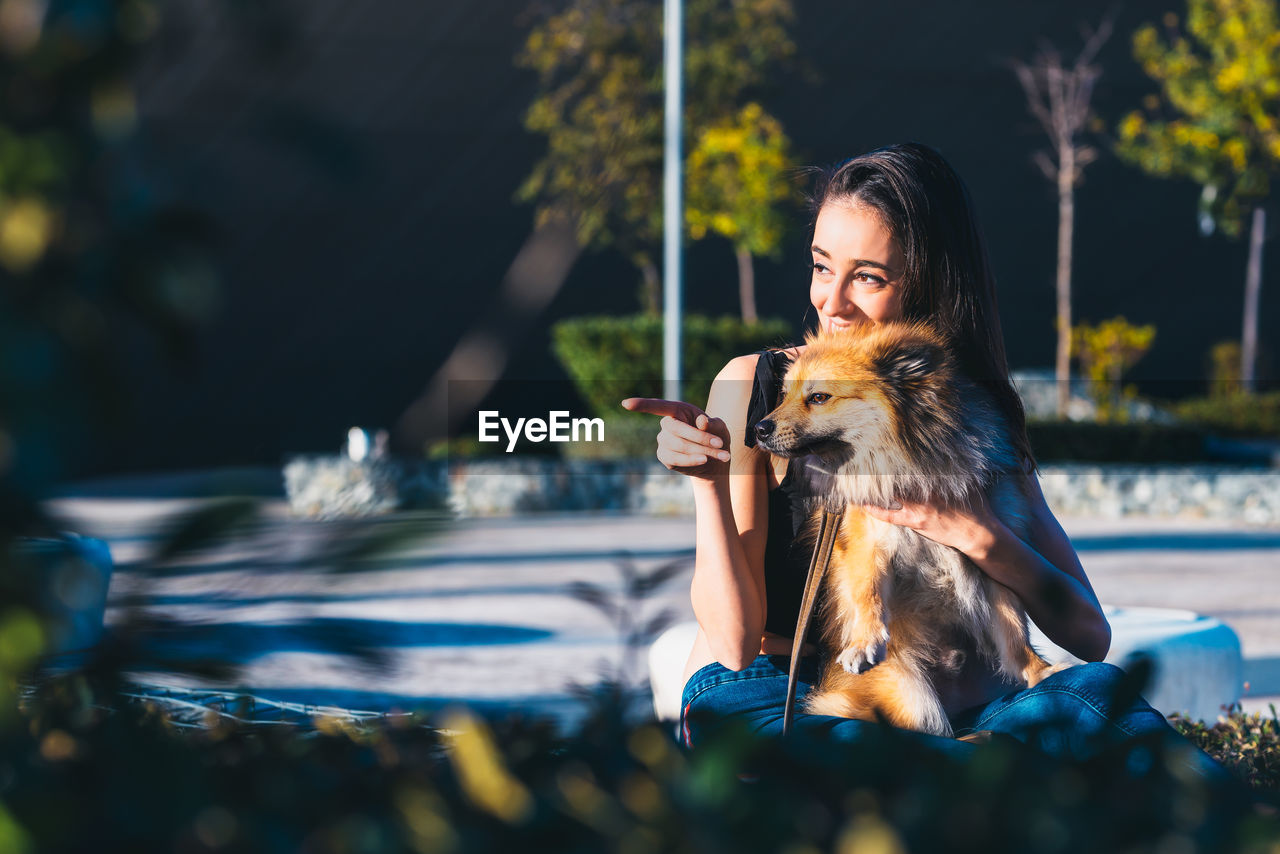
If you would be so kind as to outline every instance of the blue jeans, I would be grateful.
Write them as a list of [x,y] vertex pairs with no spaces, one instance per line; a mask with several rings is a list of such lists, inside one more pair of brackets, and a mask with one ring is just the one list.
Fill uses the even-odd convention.
[[[982,729],[1005,733],[1058,758],[1086,759],[1117,743],[1150,733],[1161,733],[1186,765],[1206,776],[1220,778],[1228,772],[1176,733],[1164,717],[1139,696],[1121,710],[1111,706],[1125,672],[1106,663],[1089,663],[1059,671],[1032,688],[1014,691],[990,702],[956,713],[949,719],[957,737]],[[714,661],[694,673],[683,688],[680,739],[685,748],[692,748],[716,723],[730,717],[745,721],[751,730],[763,735],[781,735],[789,662],[789,656],[761,654],[743,671],[733,671]],[[796,713],[792,730],[842,741],[855,741],[877,724],[844,718]],[[948,738],[913,732],[912,737],[956,757],[967,755],[975,745]],[[806,656],[800,660],[796,691],[797,703],[818,680],[818,656]]]

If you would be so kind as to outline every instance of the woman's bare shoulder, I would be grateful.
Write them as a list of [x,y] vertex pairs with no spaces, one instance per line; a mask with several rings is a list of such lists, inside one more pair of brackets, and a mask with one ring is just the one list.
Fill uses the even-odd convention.
[[[715,380],[749,380],[754,378],[762,354],[759,352],[733,357],[721,370]],[[792,347],[778,349],[790,360],[794,360],[805,348],[804,344]]]
[[722,419],[728,427],[733,438],[735,446],[740,445],[746,422],[755,376],[760,354],[754,353],[732,358],[721,370],[711,385],[708,397],[706,410],[709,415]]
[[715,377],[716,381],[732,381],[749,380],[754,377],[760,356],[758,352],[731,358]]

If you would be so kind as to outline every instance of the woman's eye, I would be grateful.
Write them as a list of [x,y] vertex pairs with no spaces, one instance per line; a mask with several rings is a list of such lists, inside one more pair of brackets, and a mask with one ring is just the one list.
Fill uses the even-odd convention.
[[810,394],[807,399],[807,402],[812,405],[820,405],[826,402],[830,399],[831,395],[819,392]]
[[814,262],[812,266],[815,272],[829,272],[828,268],[820,262]]
[[886,284],[885,280],[868,272],[860,272],[855,274],[854,278],[860,284],[876,287],[882,286]]

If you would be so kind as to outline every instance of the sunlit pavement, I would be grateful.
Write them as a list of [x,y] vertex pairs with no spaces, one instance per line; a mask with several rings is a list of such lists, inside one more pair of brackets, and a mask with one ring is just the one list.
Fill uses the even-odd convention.
[[[688,595],[695,532],[690,518],[575,514],[452,521],[440,526],[423,513],[401,513],[368,522],[322,522],[292,519],[282,501],[266,501],[258,520],[235,537],[159,566],[152,559],[168,525],[200,502],[150,499],[62,498],[48,505],[67,529],[108,540],[115,562],[106,623],[119,626],[132,613],[155,613],[178,620],[180,629],[164,636],[162,652],[180,659],[221,658],[241,667],[234,687],[277,700],[371,710],[433,708],[457,699],[494,712],[515,708],[571,720],[581,708],[571,686],[593,684],[604,674],[624,671],[633,681],[645,678],[643,649],[628,660],[621,633],[663,613],[677,620],[692,618]],[[1251,689],[1245,709],[1263,710],[1280,695],[1280,531],[1187,520],[1103,520],[1068,518],[1063,521],[1104,604],[1182,608],[1219,618],[1240,634]],[[683,562],[675,577],[639,600],[624,593],[624,561],[642,575],[674,560]],[[395,547],[337,570],[335,554],[372,535],[398,535]],[[189,676],[153,671],[134,675],[144,683],[182,687],[210,686]],[[576,581],[597,586],[604,598],[593,605],[570,591]]]

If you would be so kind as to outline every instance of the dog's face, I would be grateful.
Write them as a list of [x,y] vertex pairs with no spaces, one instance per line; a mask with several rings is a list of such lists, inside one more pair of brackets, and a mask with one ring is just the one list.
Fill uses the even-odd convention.
[[919,442],[925,408],[938,409],[952,374],[951,363],[939,334],[922,324],[891,323],[868,328],[810,336],[806,348],[789,369],[784,382],[784,400],[755,426],[758,446],[783,458],[815,455],[834,470],[853,466],[861,473],[887,473],[912,459]]

